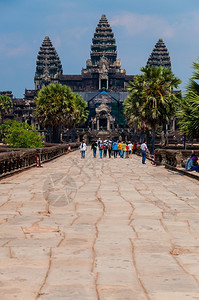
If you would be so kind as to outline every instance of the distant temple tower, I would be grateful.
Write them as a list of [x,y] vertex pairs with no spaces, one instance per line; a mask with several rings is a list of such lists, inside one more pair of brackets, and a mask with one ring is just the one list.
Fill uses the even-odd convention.
[[86,63],[86,69],[82,69],[82,77],[85,78],[89,76],[93,77],[93,84],[92,89],[97,90],[125,90],[126,75],[126,71],[123,69],[121,69],[121,63],[120,59],[117,59],[117,48],[115,38],[111,28],[108,22],[105,14],[103,14],[97,26],[92,40],[91,51],[91,59],[88,59]]
[[121,63],[120,59],[117,59],[117,48],[116,43],[112,29],[109,24],[105,15],[103,14],[96,28],[92,41],[90,57],[86,62],[86,68],[82,69],[81,75],[59,75],[59,82],[62,84],[68,85],[73,91],[86,93],[89,92],[99,92],[104,90],[111,92],[126,92],[126,85],[128,84],[129,80],[133,80],[133,75],[126,75],[126,70],[121,68]]
[[62,68],[61,62],[57,53],[50,40],[48,36],[46,36],[38,53],[36,65],[36,71],[34,79],[35,85],[35,90],[38,90],[42,88],[42,87],[51,83],[58,83],[58,77],[63,73]]
[[156,44],[147,62],[147,66],[154,67],[162,66],[167,68],[171,68],[171,62],[170,58],[169,53],[162,39],[160,38]]
[[87,61],[88,65],[86,66],[89,68],[91,63],[93,67],[95,67],[99,66],[100,61],[102,58],[107,60],[110,66],[113,66],[116,61],[117,56],[117,52],[116,50],[117,48],[116,43],[112,29],[109,24],[105,15],[103,14],[96,28],[96,32],[94,34],[94,38],[92,39],[93,45],[91,45],[91,60]]

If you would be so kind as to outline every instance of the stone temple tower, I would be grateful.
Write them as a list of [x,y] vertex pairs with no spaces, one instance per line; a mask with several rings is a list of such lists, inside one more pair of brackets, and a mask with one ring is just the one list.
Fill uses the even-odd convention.
[[103,14],[96,28],[93,39],[92,40],[93,44],[91,46],[91,61],[93,66],[98,65],[99,65],[100,60],[103,58],[107,59],[110,65],[113,65],[116,61],[117,56],[117,52],[116,50],[117,48],[116,43],[112,29],[109,24],[107,20],[106,15]]
[[36,70],[34,79],[35,85],[35,90],[38,90],[42,88],[42,87],[51,83],[59,83],[58,80],[59,75],[62,75],[63,71],[61,62],[57,53],[51,42],[49,37],[47,36],[46,36],[42,44],[38,53],[36,65]]
[[170,58],[169,53],[162,39],[160,38],[156,44],[147,62],[147,66],[154,67],[162,66],[167,68],[171,68],[171,62]]
[[105,14],[103,14],[95,30],[94,36],[92,40],[90,59],[87,60],[86,64],[86,68],[82,70],[82,77],[85,78],[89,76],[93,78],[93,87],[95,90],[108,89],[124,88],[124,84],[126,73],[125,69],[121,69],[121,60],[117,58],[117,50],[116,41],[110,25],[108,22]]

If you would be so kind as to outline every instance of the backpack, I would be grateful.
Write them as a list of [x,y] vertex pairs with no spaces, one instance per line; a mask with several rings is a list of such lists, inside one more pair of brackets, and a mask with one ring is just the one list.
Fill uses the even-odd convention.
[[101,143],[100,147],[101,151],[103,149],[103,145]]

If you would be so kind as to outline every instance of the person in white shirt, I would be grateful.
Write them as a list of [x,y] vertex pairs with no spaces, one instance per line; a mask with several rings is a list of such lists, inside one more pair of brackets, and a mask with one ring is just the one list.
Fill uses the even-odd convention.
[[129,153],[130,157],[132,157],[132,153],[133,145],[131,141],[128,145],[129,147]]
[[85,151],[87,150],[87,146],[85,142],[85,140],[83,140],[80,146],[81,158],[83,158],[84,160],[85,156]]
[[147,143],[145,140],[144,143],[141,144],[142,158],[142,164],[145,164],[146,158],[146,153],[148,152],[149,154],[148,146],[147,148]]

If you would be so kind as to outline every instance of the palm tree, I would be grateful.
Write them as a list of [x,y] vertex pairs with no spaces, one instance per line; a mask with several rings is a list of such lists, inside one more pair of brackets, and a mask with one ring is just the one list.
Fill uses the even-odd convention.
[[87,110],[87,106],[88,106],[87,102],[83,100],[83,97],[77,93],[74,93],[73,108],[73,114],[71,114],[70,119],[68,122],[69,131],[71,131],[71,135],[74,128],[81,125],[81,124],[85,123],[88,117],[89,111]]
[[5,114],[9,112],[13,106],[13,104],[11,98],[5,95],[0,95],[0,113],[1,123],[3,123],[3,118],[5,115]]
[[73,108],[73,113],[72,117],[69,122],[69,125],[73,128],[82,124],[87,120],[89,112],[88,113],[87,106],[88,106],[87,102],[84,101],[82,96],[76,93],[74,93]]
[[197,81],[199,80],[199,59],[197,59],[197,60],[193,62],[193,75],[189,80],[188,84],[186,88],[185,96],[183,99],[182,103],[179,107],[177,111],[178,124],[181,132],[193,138],[194,137],[199,135],[199,85]]
[[142,67],[141,70],[143,74],[135,76],[134,81],[129,83],[128,89],[129,95],[124,103],[125,113],[127,117],[127,120],[130,126],[134,121],[139,124],[146,126],[152,131],[152,138],[151,153],[153,154],[154,150],[155,140],[155,134],[157,126],[161,126],[167,123],[172,116],[174,115],[180,94],[180,93],[173,92],[173,89],[179,87],[177,86],[181,83],[180,79],[176,78],[170,69],[162,67]]
[[68,86],[59,84],[50,84],[50,85],[43,87],[38,93],[37,97],[35,98],[36,108],[35,114],[40,124],[45,127],[50,128],[51,136],[51,142],[60,142],[60,134],[61,126],[65,126],[69,124],[75,120],[75,110],[76,96],[71,90]]

